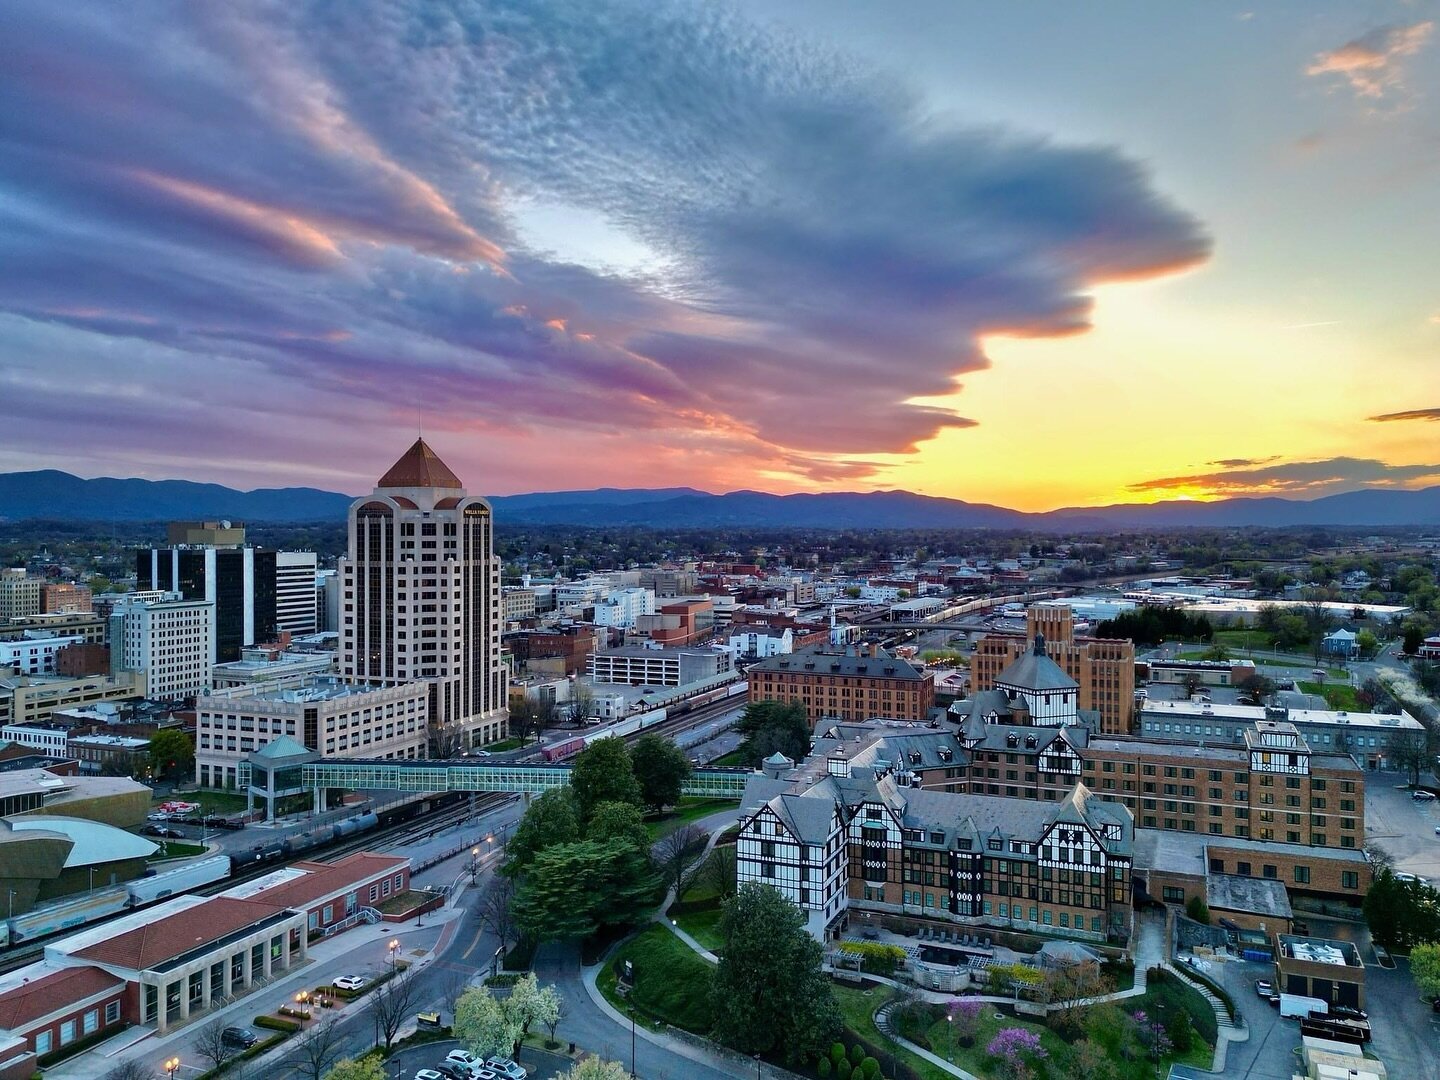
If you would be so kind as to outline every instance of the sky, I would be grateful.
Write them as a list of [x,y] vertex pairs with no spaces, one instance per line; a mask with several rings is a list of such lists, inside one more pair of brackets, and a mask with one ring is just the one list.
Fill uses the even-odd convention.
[[364,492],[420,431],[473,491],[492,494],[614,486],[792,491],[902,489],[1024,509],[1257,494],[1309,498],[1357,488],[1440,485],[1440,2],[983,3],[973,0],[737,0],[730,4],[559,0],[279,0],[241,5],[10,0],[0,41],[0,468]]

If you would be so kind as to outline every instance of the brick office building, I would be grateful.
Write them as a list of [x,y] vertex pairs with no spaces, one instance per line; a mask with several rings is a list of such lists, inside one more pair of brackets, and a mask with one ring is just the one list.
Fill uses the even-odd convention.
[[924,720],[935,703],[934,676],[876,646],[845,649],[809,649],[770,658],[748,668],[749,701],[801,701],[812,725],[823,718],[860,722],[876,717]]
[[1135,660],[1133,643],[1127,640],[1075,637],[1073,610],[1066,606],[1036,605],[1027,610],[1026,634],[988,634],[977,641],[971,665],[972,688],[977,691],[991,690],[1007,667],[1023,656],[1038,634],[1044,638],[1046,652],[1078,686],[1078,708],[1099,713],[1101,733],[1117,735],[1131,734],[1134,717]]

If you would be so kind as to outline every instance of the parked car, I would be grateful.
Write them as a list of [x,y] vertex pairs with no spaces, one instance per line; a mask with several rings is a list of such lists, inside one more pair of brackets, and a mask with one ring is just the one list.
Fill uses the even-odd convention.
[[474,1054],[463,1049],[456,1049],[449,1052],[445,1057],[445,1062],[467,1069],[473,1066],[483,1066],[484,1062]]
[[440,1072],[430,1069],[420,1069],[415,1073],[414,1080],[445,1080]]
[[1273,1004],[1278,1003],[1279,999],[1279,995],[1275,990],[1274,986],[1269,980],[1256,980],[1254,984],[1257,995]]
[[1416,882],[1422,885],[1428,885],[1429,883],[1427,878],[1405,872],[1395,872],[1393,876],[1396,881],[1401,882]]
[[243,1049],[247,1049],[259,1042],[259,1037],[252,1029],[244,1027],[228,1027],[223,1030],[221,1037],[222,1043],[228,1046],[237,1046]]
[[1330,1016],[1342,1019],[1359,1021],[1368,1020],[1368,1013],[1363,1010],[1342,1005],[1330,1005],[1329,1010]]
[[453,1062],[445,1061],[435,1065],[435,1069],[450,1080],[469,1080],[470,1075],[467,1068]]
[[341,990],[354,992],[363,988],[366,984],[366,979],[359,976],[344,976],[334,979],[332,985]]
[[525,1080],[528,1074],[527,1070],[510,1058],[494,1057],[485,1060],[485,1067],[492,1071],[503,1080]]
[[184,833],[179,830],[161,825],[152,825],[146,826],[141,830],[143,834],[160,838],[179,839],[184,839]]
[[1292,934],[1299,936],[1309,936],[1311,932],[1308,923],[1301,920],[1296,920],[1292,922]]
[[1412,799],[1416,801],[1434,801],[1436,797],[1433,793],[1423,790],[1417,790],[1412,793]]

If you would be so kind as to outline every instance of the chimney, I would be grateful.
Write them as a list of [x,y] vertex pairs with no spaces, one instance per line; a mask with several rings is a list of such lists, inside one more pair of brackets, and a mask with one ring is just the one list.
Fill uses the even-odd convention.
[[878,658],[880,654],[880,646],[878,642],[872,642],[870,646],[870,651],[869,655],[873,658]]

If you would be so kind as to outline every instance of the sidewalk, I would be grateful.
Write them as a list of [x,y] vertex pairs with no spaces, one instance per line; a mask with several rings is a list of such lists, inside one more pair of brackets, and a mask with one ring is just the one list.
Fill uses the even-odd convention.
[[[237,1026],[251,1026],[254,1017],[272,1011],[290,1001],[295,991],[311,986],[320,976],[320,969],[367,949],[383,961],[387,953],[382,944],[393,939],[402,943],[398,957],[410,963],[412,972],[431,964],[441,952],[441,945],[457,932],[464,912],[452,903],[430,914],[422,925],[385,923],[359,925],[333,937],[310,944],[307,959],[274,976],[269,982],[226,1006],[194,1014],[186,1023],[171,1028],[161,1037],[150,1025],[134,1026],[71,1059],[45,1070],[46,1076],[64,1080],[97,1080],[127,1061],[137,1060],[151,1066],[170,1054],[192,1063],[201,1060],[197,1054],[183,1052],[200,1029],[219,1018]],[[291,1051],[293,1040],[287,1040],[271,1051],[248,1063],[252,1070],[276,1061]],[[351,1016],[358,1010],[349,1007],[335,1014],[339,1017]]]

